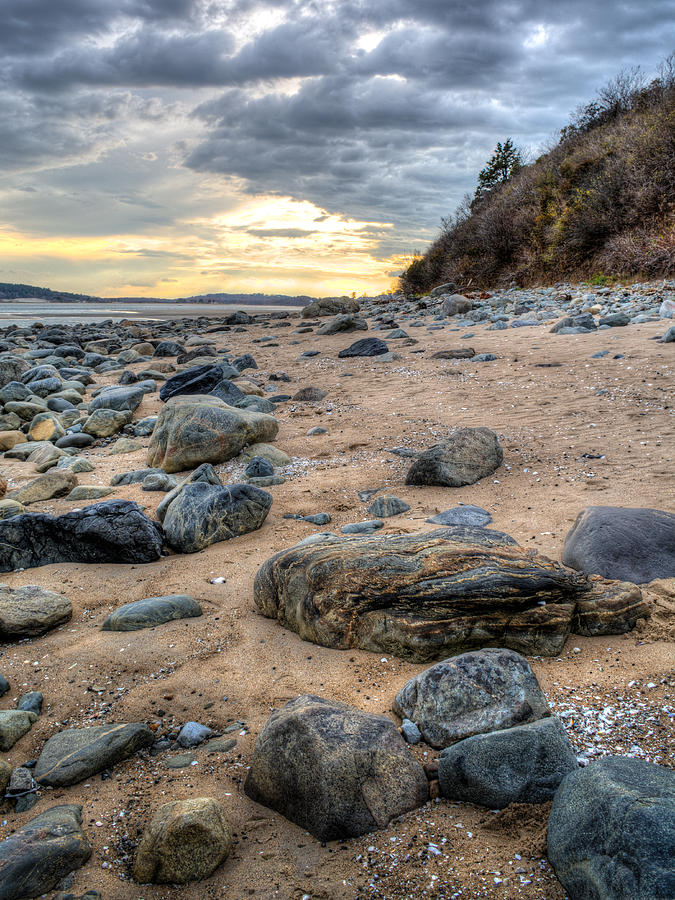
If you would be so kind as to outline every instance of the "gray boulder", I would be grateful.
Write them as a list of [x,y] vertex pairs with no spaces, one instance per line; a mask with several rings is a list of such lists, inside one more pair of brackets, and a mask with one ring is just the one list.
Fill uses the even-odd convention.
[[450,317],[469,312],[473,309],[473,302],[467,298],[460,294],[453,294],[445,296],[441,295],[442,302],[441,307],[442,312],[446,317]]
[[130,423],[133,415],[129,410],[118,411],[118,410],[106,408],[95,409],[83,424],[82,429],[84,433],[97,438],[103,438],[111,436],[118,433],[124,426]]
[[142,402],[145,392],[145,388],[138,385],[132,386],[117,386],[106,388],[94,398],[90,402],[88,408],[89,414],[98,409],[111,409],[119,411],[129,411],[133,413]]
[[670,900],[675,896],[675,868],[673,852],[675,845],[675,774],[672,769],[632,758],[606,757],[568,775],[563,781],[555,796],[548,824],[548,857],[570,900]]
[[29,731],[38,717],[34,712],[16,709],[10,710],[0,710],[0,751],[5,752],[9,751],[19,739]]
[[389,349],[387,344],[379,338],[371,337],[358,340],[338,353],[338,358],[365,357],[373,357],[382,355],[388,353]]
[[401,514],[410,510],[409,504],[394,495],[385,494],[378,497],[369,505],[368,510],[369,514],[378,518],[387,518]]
[[122,632],[151,628],[173,620],[201,616],[202,608],[193,597],[186,595],[168,595],[146,598],[123,605],[108,616],[102,626],[102,630]]
[[130,756],[138,750],[149,747],[154,742],[154,734],[147,725],[140,723],[126,724],[113,724],[82,728],[67,729],[54,735],[47,741],[37,762],[34,772],[34,779],[44,786],[61,787],[76,784]]
[[583,509],[566,537],[561,558],[564,564],[578,570],[600,575],[607,578],[619,579],[641,584],[657,579],[675,577],[675,514],[666,511],[647,508],[632,508],[593,506]]
[[267,492],[250,484],[237,484],[225,486],[217,486],[202,482],[185,485],[169,505],[164,517],[163,524],[167,542],[176,552],[189,553],[196,552],[216,542],[227,540],[257,529],[261,527],[271,507],[273,497]]
[[428,783],[423,769],[410,753],[405,742],[389,718],[362,712],[346,704],[310,695],[296,697],[271,715],[256,742],[244,790],[251,799],[280,813],[323,841],[354,837],[384,826],[395,817],[423,805],[428,798]]
[[51,890],[70,873],[83,865],[91,856],[91,847],[81,827],[82,819],[82,807],[78,805],[61,805],[50,808],[20,827],[0,843],[0,900],[24,900],[42,895]]
[[512,803],[543,803],[551,800],[564,776],[578,768],[577,760],[561,722],[554,716],[534,722],[464,739],[442,751],[438,765],[441,794],[448,799],[474,803],[494,809],[501,809]]
[[278,432],[278,423],[273,417],[262,413],[234,408],[215,397],[199,395],[180,395],[169,399],[161,411],[150,441],[148,452],[148,465],[160,467],[169,473],[180,472],[205,462],[220,463],[233,458],[248,444],[273,440]]
[[367,330],[368,326],[366,320],[353,314],[339,314],[322,324],[315,332],[319,335],[330,335],[340,333],[347,333],[362,330]]
[[64,595],[33,585],[14,588],[0,583],[0,638],[14,640],[18,638],[38,636],[70,620],[72,616],[72,604]]
[[496,434],[487,427],[460,429],[444,441],[423,452],[412,464],[406,476],[406,485],[432,485],[458,487],[472,484],[496,471],[503,462],[503,452]]
[[494,648],[467,652],[438,663],[409,680],[397,694],[392,705],[394,712],[402,718],[408,718],[417,724],[425,741],[435,748],[443,748],[474,735],[510,728],[550,716],[548,703],[528,662],[524,657],[512,650]]

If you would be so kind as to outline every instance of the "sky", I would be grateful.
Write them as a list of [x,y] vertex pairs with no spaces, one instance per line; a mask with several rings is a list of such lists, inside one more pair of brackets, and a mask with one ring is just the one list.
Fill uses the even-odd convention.
[[649,78],[675,46],[675,1],[667,0],[265,0],[0,0],[0,279],[104,296],[185,296],[216,291],[322,295],[386,291],[414,250],[423,250],[468,191],[497,143],[509,137],[534,157],[550,145],[572,112],[622,69],[639,65]]

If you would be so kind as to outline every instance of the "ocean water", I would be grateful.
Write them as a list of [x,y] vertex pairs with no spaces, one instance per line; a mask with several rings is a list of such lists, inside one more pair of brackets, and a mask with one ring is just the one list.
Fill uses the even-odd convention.
[[37,321],[47,324],[61,323],[72,324],[83,322],[101,322],[108,319],[153,320],[159,321],[169,319],[200,316],[219,317],[227,316],[238,310],[243,310],[251,314],[274,311],[300,311],[301,307],[271,306],[228,304],[152,302],[146,303],[113,302],[55,303],[32,299],[0,301],[0,328],[13,324],[20,325],[29,325]]

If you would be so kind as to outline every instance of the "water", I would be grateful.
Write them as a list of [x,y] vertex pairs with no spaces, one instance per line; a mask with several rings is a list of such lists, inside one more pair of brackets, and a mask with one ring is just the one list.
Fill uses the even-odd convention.
[[272,306],[233,304],[187,303],[153,302],[144,303],[105,301],[101,302],[61,303],[30,299],[16,300],[0,301],[0,327],[6,327],[11,324],[29,325],[36,321],[51,324],[57,323],[72,324],[84,322],[95,323],[108,319],[153,320],[158,321],[183,317],[195,317],[199,316],[218,317],[227,316],[238,310],[243,310],[250,314],[274,311],[299,311],[302,307],[292,306]]

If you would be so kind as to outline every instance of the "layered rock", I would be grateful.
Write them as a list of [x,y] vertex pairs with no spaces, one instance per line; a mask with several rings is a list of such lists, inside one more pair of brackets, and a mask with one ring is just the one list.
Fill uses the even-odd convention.
[[217,398],[201,395],[180,395],[170,399],[162,409],[151,438],[148,453],[148,466],[157,466],[170,473],[183,471],[205,462],[220,463],[233,458],[248,444],[273,440],[278,432],[278,423],[272,416],[252,411],[235,409]]
[[244,788],[247,795],[256,801],[275,810],[324,841],[357,836],[387,824],[393,818],[422,805],[428,799],[428,783],[421,765],[414,759],[392,721],[386,717],[364,713],[346,704],[304,694],[271,715],[257,740]]
[[360,647],[425,662],[477,647],[498,646],[536,655],[557,655],[574,625],[579,621],[578,606],[598,633],[624,633],[650,611],[636,585],[590,579],[516,544],[508,535],[484,529],[459,526],[421,534],[329,538],[309,545],[299,545],[278,553],[260,567],[254,582],[254,598],[259,611],[297,632],[303,639],[334,648]]

